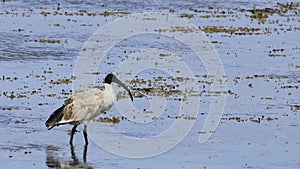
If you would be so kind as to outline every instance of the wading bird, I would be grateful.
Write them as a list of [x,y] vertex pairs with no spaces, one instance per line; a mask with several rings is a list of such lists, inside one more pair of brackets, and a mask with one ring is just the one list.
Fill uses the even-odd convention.
[[71,131],[70,142],[71,146],[73,143],[73,137],[76,131],[76,129],[79,124],[83,124],[84,128],[83,132],[86,145],[88,144],[87,131],[87,124],[92,120],[102,113],[110,109],[116,100],[116,96],[111,83],[114,82],[122,86],[129,94],[132,101],[133,101],[132,95],[128,88],[114,75],[111,73],[105,77],[104,82],[104,87],[105,87],[104,91],[97,89],[93,89],[81,92],[78,93],[65,100],[64,105],[59,108],[52,113],[49,118],[45,123],[46,126],[49,130],[56,126],[67,124],[71,124],[74,125]]

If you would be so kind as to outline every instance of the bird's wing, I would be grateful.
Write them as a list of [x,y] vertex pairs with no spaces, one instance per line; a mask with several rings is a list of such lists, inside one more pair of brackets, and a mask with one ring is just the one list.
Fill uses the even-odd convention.
[[58,124],[61,120],[64,114],[63,115],[64,106],[64,105],[62,106],[53,112],[45,123],[45,124],[48,129],[49,130],[53,128],[54,126],[58,125]]
[[66,123],[77,122],[88,121],[97,116],[101,113],[102,109],[102,105],[104,105],[100,103],[103,102],[105,97],[103,92],[97,89],[91,89],[93,90],[83,91],[85,92],[80,92],[70,97],[69,99],[65,100],[65,106],[63,112],[64,115],[61,121],[61,123]]

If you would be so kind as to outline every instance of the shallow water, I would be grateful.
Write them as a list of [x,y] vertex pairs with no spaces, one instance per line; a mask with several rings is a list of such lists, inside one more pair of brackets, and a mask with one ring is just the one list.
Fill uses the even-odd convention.
[[[0,36],[0,104],[0,162],[3,168],[70,168],[69,166],[76,168],[300,168],[299,113],[300,54],[299,39],[299,2],[294,2],[291,6],[260,0],[250,2],[238,1],[182,1],[166,2],[157,0],[148,2],[128,1],[88,1],[82,2],[64,1],[59,4],[48,1],[10,1],[0,2]],[[198,26],[214,45],[222,62],[226,74],[227,84],[225,109],[220,123],[209,140],[202,144],[197,143],[200,132],[209,110],[210,95],[209,91],[211,79],[205,76],[205,71],[199,60],[190,60],[188,64],[193,70],[198,72],[197,80],[201,81],[200,109],[197,118],[187,119],[195,123],[188,135],[176,146],[163,154],[149,158],[135,159],[121,157],[110,153],[91,141],[87,149],[85,160],[84,155],[84,145],[82,133],[76,133],[74,147],[70,147],[68,143],[69,136],[67,132],[72,126],[62,126],[47,132],[44,123],[52,111],[59,107],[72,93],[72,77],[77,58],[85,43],[98,29],[114,20],[130,13],[156,11],[175,15]],[[150,106],[144,100],[161,94],[168,99],[167,111],[151,123],[144,124],[134,123],[121,117],[115,107],[101,117],[116,117],[121,119],[118,124],[94,122],[90,125],[107,125],[126,135],[145,138],[155,135],[171,126],[177,117],[176,111],[179,106],[180,92],[170,89],[154,90],[166,84],[175,86],[181,82],[170,78],[158,70],[148,70],[125,82],[132,88],[136,97],[133,105],[142,111]],[[102,80],[106,73],[113,71],[128,53],[140,47],[161,47],[167,50],[176,51],[179,47],[163,37],[158,38],[147,36],[137,37],[119,43],[115,50],[111,50],[109,56],[103,62],[97,73],[96,85],[102,85]],[[191,52],[184,48],[175,54],[188,56]],[[122,100],[128,98],[122,93]],[[263,10],[253,12],[254,8]]]

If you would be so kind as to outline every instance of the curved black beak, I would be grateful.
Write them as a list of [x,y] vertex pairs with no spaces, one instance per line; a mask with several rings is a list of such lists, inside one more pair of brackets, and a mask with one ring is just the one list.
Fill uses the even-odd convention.
[[120,85],[129,93],[131,100],[132,102],[133,100],[133,99],[132,95],[130,91],[125,84],[120,81],[116,76],[113,76],[112,78],[112,82],[114,82]]

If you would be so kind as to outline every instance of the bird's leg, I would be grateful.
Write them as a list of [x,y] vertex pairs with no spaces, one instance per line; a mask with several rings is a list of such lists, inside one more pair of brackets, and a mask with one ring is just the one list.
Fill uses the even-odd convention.
[[87,159],[86,161],[87,155],[87,149],[88,145],[86,143],[84,147],[83,158],[83,162],[86,163]]
[[76,131],[76,129],[78,125],[74,125],[71,131],[70,142],[69,141],[70,145],[73,145],[73,138]]
[[74,147],[72,143],[70,146],[71,152],[71,156],[74,162],[78,162],[78,159],[75,153]]
[[84,131],[83,132],[86,144],[87,146],[88,144],[87,131],[87,125],[84,125]]

